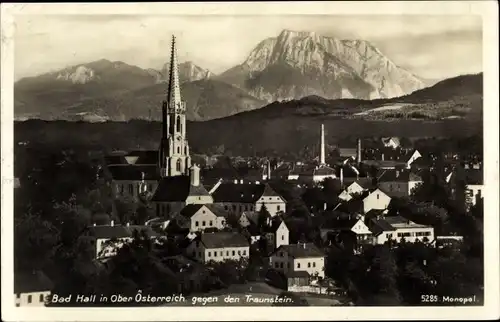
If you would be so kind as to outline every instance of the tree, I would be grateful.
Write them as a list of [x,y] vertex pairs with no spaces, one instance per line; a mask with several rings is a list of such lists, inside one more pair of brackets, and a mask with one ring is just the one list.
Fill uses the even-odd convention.
[[272,217],[271,216],[265,204],[263,204],[260,209],[259,211],[258,218],[258,226],[261,232],[263,232],[264,227],[267,226],[267,220]]

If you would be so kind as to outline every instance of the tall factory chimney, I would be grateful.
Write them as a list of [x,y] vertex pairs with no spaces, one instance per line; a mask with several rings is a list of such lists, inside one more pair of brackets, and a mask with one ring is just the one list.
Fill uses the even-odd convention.
[[357,161],[358,165],[361,163],[362,159],[361,141],[361,140],[359,137],[357,140],[357,152],[356,157],[357,155]]
[[325,165],[325,147],[324,130],[324,124],[322,124],[321,127],[321,139],[320,156],[320,165]]

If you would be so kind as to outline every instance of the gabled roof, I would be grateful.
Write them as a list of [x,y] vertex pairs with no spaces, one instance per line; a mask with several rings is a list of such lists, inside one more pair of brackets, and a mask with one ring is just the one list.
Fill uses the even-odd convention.
[[187,218],[190,218],[198,212],[204,205],[202,204],[188,204],[190,205],[186,205],[180,212],[180,216],[181,215]]
[[39,271],[33,272],[14,272],[14,293],[18,294],[21,293],[39,292],[46,291],[51,291],[53,287],[53,283],[43,272]]
[[401,216],[387,216],[389,217],[385,217],[385,221],[389,223],[390,225],[396,229],[399,228],[419,228],[428,227],[430,226],[418,224]]
[[400,141],[398,137],[386,137],[381,139],[384,144],[389,144],[391,140],[397,145],[400,145]]
[[212,194],[215,202],[229,202],[250,203],[254,203],[258,200],[263,196],[280,196],[267,184],[238,184],[229,182],[225,182],[220,184],[217,188]]
[[250,246],[247,240],[242,234],[235,232],[214,232],[212,233],[205,233],[200,236],[200,241],[204,244],[206,248],[216,248],[237,247],[241,247]]
[[157,202],[181,202],[185,201],[190,196],[209,196],[209,193],[203,185],[193,186],[191,185],[189,176],[174,176],[172,177],[165,177],[160,180],[157,188],[151,200]]
[[368,218],[367,221],[367,225],[372,232],[376,235],[377,235],[385,231],[394,231],[396,230],[390,223],[386,221],[384,217],[375,218],[377,217],[373,218]]
[[142,180],[143,172],[144,174],[144,180],[157,180],[160,178],[159,169],[156,165],[130,165],[127,164],[123,165],[112,165],[108,166],[108,170],[113,180],[125,180],[138,181]]
[[326,166],[319,166],[318,168],[313,171],[313,175],[316,176],[320,176],[335,175],[335,171],[333,168]]
[[317,246],[312,243],[301,243],[299,244],[283,245],[278,248],[275,253],[281,250],[287,251],[289,257],[298,258],[324,257],[325,255]]
[[358,221],[358,219],[354,216],[346,216],[342,217],[339,217],[327,220],[321,225],[321,229],[345,230],[350,230]]
[[102,226],[92,226],[88,227],[90,234],[94,237],[98,239],[102,239],[123,238],[133,237],[135,231],[141,232],[145,232],[148,236],[153,237],[160,235],[149,226],[135,225],[123,226],[125,225],[113,225],[115,226],[107,225]]
[[422,181],[422,178],[418,175],[412,172],[407,170],[387,169],[386,170],[382,170],[382,172],[378,178],[379,183],[380,182],[401,182],[418,181]]

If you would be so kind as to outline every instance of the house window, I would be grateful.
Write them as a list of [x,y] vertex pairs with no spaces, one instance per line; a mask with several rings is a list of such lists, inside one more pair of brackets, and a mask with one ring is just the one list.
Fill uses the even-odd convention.
[[224,205],[224,209],[227,210],[228,210],[228,206],[226,205]]
[[235,251],[233,249],[232,254],[234,257],[235,255]]
[[176,169],[177,171],[181,171],[181,161],[179,158],[176,163]]
[[284,240],[284,235],[281,235],[281,240]]
[[181,130],[181,117],[179,116],[177,116],[177,123],[174,125],[177,125],[177,132],[180,132]]
[[213,225],[213,221],[211,221],[213,220],[209,221],[209,226],[212,227]]
[[316,265],[314,261],[312,264],[313,267],[316,267]]
[[129,193],[132,194],[133,194],[133,185],[131,184],[129,184]]
[[123,195],[124,191],[124,185],[120,185],[120,194]]
[[32,295],[28,295],[27,299],[28,301],[28,303],[32,303]]
[[195,221],[195,226],[198,227],[199,226],[199,222],[197,221]]
[[377,194],[377,201],[379,198],[379,194]]
[[18,303],[16,303],[16,307],[20,307],[20,304]]
[[208,252],[208,257],[211,257],[211,252]]
[[284,268],[284,264],[282,261],[280,264],[280,268]]
[[16,298],[19,299],[20,298],[20,294],[16,294]]
[[222,220],[221,223],[224,227],[225,224],[225,220]]
[[214,257],[217,257],[217,253],[218,252],[214,251]]
[[237,207],[236,209],[236,205],[232,205],[233,211],[236,211]]
[[311,263],[309,262],[308,264],[308,268],[310,268],[311,267]]
[[290,268],[290,263],[288,261],[287,266],[287,268]]
[[203,227],[207,224],[206,223],[205,221],[202,221],[202,225]]
[[297,268],[300,268],[300,263],[297,263]]
[[238,251],[238,255],[241,255],[241,251]]
[[275,262],[275,268],[279,268],[279,263]]
[[44,296],[45,295],[41,294],[39,296],[39,302],[42,302],[43,304],[44,300]]
[[244,249],[242,254],[245,256],[246,254],[246,249],[245,251]]
[[229,256],[229,251],[227,251],[226,254],[226,256]]
[[177,153],[180,154],[180,147],[177,147]]
[[277,211],[280,211],[280,205],[277,205]]

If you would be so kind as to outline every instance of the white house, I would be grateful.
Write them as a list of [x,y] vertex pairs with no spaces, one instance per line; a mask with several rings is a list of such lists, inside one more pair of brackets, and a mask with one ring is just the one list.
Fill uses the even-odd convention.
[[270,215],[274,216],[282,212],[286,211],[286,204],[284,199],[271,188],[268,184],[243,183],[235,182],[226,182],[218,184],[212,191],[212,194],[214,202],[222,204],[225,210],[232,214],[238,215],[246,211],[259,211],[264,204]]
[[406,161],[406,168],[409,169],[415,160],[416,160],[422,157],[422,156],[419,151],[415,149],[413,152]]
[[423,183],[423,181],[421,177],[408,170],[392,169],[387,169],[382,172],[378,179],[378,183],[379,187],[385,191],[390,197],[407,197],[411,195],[413,189],[419,185]]
[[387,208],[391,200],[391,199],[388,195],[378,188],[369,193],[363,200],[363,212],[366,213],[373,209],[380,210],[388,209]]
[[97,259],[103,260],[116,255],[119,249],[127,243],[131,242],[133,239],[135,231],[140,233],[144,233],[151,238],[158,238],[160,235],[148,226],[126,225],[115,225],[113,220],[110,225],[101,225],[88,227],[89,233],[93,238],[93,242],[95,247],[95,255]]
[[297,243],[299,244],[286,245],[282,245],[275,250],[269,258],[270,262],[270,266],[277,270],[283,271],[285,275],[293,274],[300,271],[305,271],[311,276],[324,277],[325,258],[325,254],[312,243]]
[[200,237],[192,241],[186,250],[186,255],[194,258],[202,262],[232,260],[237,260],[249,257],[249,242],[242,234],[235,232],[214,232],[210,233],[202,233]]
[[367,220],[367,225],[373,233],[376,244],[383,244],[390,239],[396,242],[400,242],[403,238],[408,242],[414,242],[418,241],[431,243],[434,239],[434,228],[431,226],[417,224],[401,216],[385,217],[380,216],[380,217],[371,218]]
[[385,138],[382,138],[382,142],[384,146],[385,147],[389,147],[395,149],[399,147],[401,145],[400,142],[399,138],[395,137],[389,137]]
[[215,204],[190,204],[185,206],[175,218],[179,226],[183,228],[189,228],[190,232],[202,231],[209,228],[223,229],[226,225],[227,214],[221,205]]
[[14,284],[15,306],[18,307],[37,307],[44,306],[51,293],[53,285],[52,281],[41,271],[34,272],[14,272]]
[[356,181],[347,186],[339,195],[338,198],[345,201],[348,201],[352,199],[352,195],[356,194],[360,194],[367,190],[366,188],[362,186],[360,182]]

